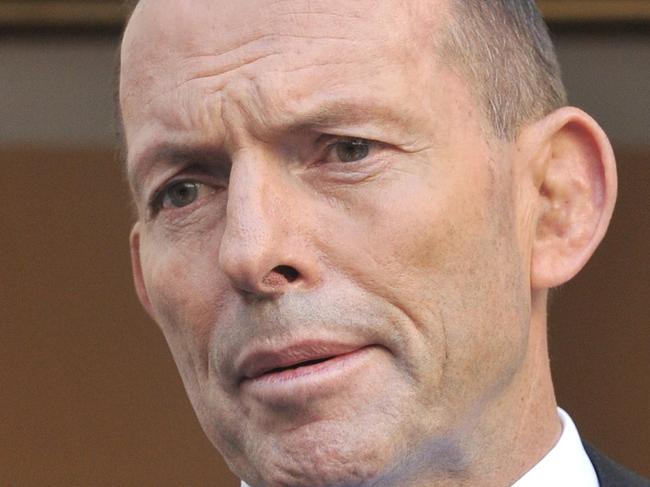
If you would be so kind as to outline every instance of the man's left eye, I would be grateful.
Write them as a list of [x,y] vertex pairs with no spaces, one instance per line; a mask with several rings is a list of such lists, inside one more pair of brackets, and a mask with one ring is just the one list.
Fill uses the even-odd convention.
[[365,158],[370,154],[371,142],[363,139],[347,139],[336,142],[333,146],[338,161],[345,163],[347,163],[359,161]]

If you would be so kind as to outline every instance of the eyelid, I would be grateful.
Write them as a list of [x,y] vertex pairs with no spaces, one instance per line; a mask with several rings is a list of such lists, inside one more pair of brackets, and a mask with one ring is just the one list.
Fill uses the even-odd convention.
[[338,143],[344,142],[357,141],[363,141],[372,144],[378,143],[372,139],[366,138],[361,136],[347,135],[337,135],[325,134],[320,137],[321,143],[326,147],[330,147]]

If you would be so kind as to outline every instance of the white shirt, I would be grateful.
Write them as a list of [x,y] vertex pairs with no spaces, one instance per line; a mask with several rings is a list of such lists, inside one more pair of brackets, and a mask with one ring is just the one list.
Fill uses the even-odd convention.
[[[585,451],[575,425],[566,412],[558,407],[558,413],[562,423],[562,432],[560,438],[554,447],[549,451],[545,457],[511,487],[599,487],[597,476],[593,466]],[[246,483],[242,482],[241,487],[249,487]]]
[[556,444],[543,459],[515,483],[512,487],[600,487],[595,470],[585,451],[575,425],[566,412],[558,407],[558,412],[561,420],[563,429],[560,438]]

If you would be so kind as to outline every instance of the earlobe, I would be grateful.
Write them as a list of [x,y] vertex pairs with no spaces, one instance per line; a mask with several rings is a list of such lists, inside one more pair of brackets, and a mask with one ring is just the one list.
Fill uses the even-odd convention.
[[538,200],[536,225],[531,258],[531,287],[538,290],[556,287],[565,283],[577,274],[590,258],[606,233],[616,200],[617,182],[615,158],[607,136],[592,118],[578,109],[567,107],[559,110],[548,116],[541,126],[544,131],[541,169],[537,179],[537,190]]
[[153,309],[147,293],[141,262],[140,243],[140,234],[139,223],[136,223],[133,228],[130,235],[130,248],[132,271],[136,292],[141,303],[149,315],[153,318]]

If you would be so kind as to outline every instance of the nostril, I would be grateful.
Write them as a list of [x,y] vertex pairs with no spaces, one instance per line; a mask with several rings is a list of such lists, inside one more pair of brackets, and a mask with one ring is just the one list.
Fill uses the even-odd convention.
[[289,283],[294,282],[299,276],[299,272],[294,268],[290,266],[282,265],[274,268],[272,272],[279,274],[284,277],[285,280]]
[[281,265],[276,267],[264,277],[263,282],[264,285],[272,288],[280,288],[297,280],[300,275],[296,269],[290,266]]

